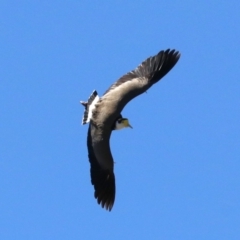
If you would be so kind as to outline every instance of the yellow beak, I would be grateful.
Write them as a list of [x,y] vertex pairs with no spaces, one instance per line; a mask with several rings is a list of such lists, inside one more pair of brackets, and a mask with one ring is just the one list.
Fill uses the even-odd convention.
[[132,128],[133,128],[130,124],[127,118],[126,122],[126,126]]

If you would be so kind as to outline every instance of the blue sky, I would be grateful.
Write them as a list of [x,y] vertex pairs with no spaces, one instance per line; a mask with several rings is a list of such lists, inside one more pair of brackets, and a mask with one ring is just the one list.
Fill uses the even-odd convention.
[[[239,1],[141,1],[73,1],[25,1],[2,0],[0,4],[0,111],[0,239],[162,239],[167,240],[240,239],[240,98],[240,77],[239,55],[240,23]],[[150,90],[129,103],[122,113],[124,117],[128,117],[133,128],[115,132],[110,140],[115,163],[117,193],[114,208],[110,213],[101,208],[95,201],[90,180],[88,156],[86,144],[87,126],[81,126],[83,109],[78,100],[86,100],[95,88],[101,96],[114,81],[152,55],[168,47],[181,51],[181,59],[171,72]]]

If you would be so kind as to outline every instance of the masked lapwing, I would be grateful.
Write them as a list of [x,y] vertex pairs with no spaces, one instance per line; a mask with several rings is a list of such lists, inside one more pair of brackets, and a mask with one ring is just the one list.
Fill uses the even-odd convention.
[[129,72],[123,76],[113,84],[109,88],[102,97],[99,97],[96,91],[92,93],[87,102],[81,101],[81,103],[85,108],[82,124],[89,123],[87,142],[89,160],[91,167],[90,171],[91,177],[91,182],[94,187],[95,192],[94,195],[100,205],[110,211],[114,205],[116,187],[115,186],[114,163],[113,157],[111,153],[109,142],[112,130],[122,129],[131,126],[127,118],[122,117],[121,113],[126,104],[134,98],[141,94],[146,92],[152,85],[156,83],[170,71],[178,61],[180,57],[180,53],[178,51],[168,49],[164,51],[161,51],[156,55],[145,60],[134,70]]

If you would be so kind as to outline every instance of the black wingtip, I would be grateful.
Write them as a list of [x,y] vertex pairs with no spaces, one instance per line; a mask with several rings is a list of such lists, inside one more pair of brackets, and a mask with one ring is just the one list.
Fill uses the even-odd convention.
[[91,167],[91,173],[92,183],[94,186],[95,191],[94,196],[97,200],[98,204],[102,206],[102,208],[104,208],[109,211],[111,211],[114,204],[115,198],[115,178],[114,173],[109,171],[110,170],[99,170],[95,171]]
[[168,49],[164,51],[161,51],[156,55],[153,57],[148,58],[142,65],[146,67],[150,75],[150,79],[149,79],[152,83],[156,83],[157,82],[162,78],[175,66],[179,59],[181,55],[179,51],[177,51],[174,49]]

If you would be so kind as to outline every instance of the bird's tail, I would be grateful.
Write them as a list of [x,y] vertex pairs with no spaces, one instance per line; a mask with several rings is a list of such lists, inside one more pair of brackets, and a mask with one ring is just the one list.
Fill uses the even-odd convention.
[[96,90],[94,90],[92,94],[90,96],[87,102],[83,101],[80,101],[80,102],[84,107],[85,108],[83,117],[82,122],[83,125],[89,122],[91,118],[92,114],[92,111],[95,104],[98,100],[99,98]]

